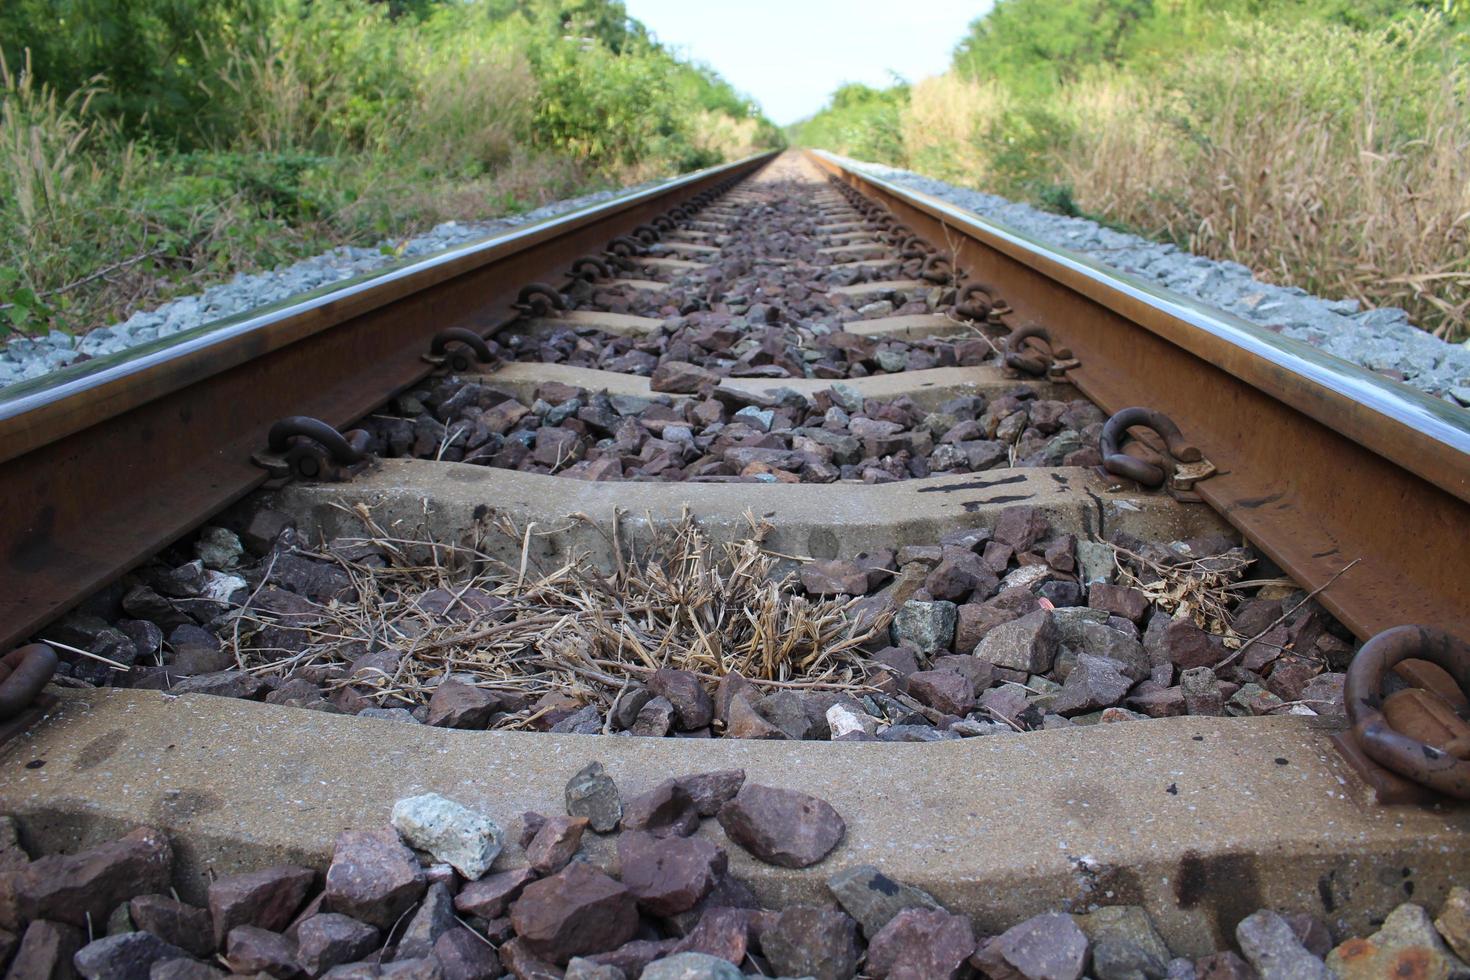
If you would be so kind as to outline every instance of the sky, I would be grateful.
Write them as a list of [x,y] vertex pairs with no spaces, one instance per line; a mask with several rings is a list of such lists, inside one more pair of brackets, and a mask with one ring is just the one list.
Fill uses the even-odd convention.
[[771,121],[784,126],[818,111],[835,88],[846,81],[886,86],[893,72],[911,82],[945,71],[953,48],[964,35],[969,22],[989,10],[991,0],[746,0],[737,3],[694,0],[624,0],[629,14],[644,23],[665,45],[694,60],[707,63],[744,94],[758,101]]

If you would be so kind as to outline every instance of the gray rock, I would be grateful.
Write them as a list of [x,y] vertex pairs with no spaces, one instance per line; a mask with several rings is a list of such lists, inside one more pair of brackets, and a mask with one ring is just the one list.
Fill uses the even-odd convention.
[[622,818],[622,802],[615,783],[599,762],[593,761],[574,775],[565,787],[565,805],[568,815],[586,817],[592,830],[605,834],[615,829]]
[[435,860],[449,864],[471,881],[477,879],[488,871],[502,850],[504,838],[502,829],[486,816],[435,792],[398,800],[392,809],[391,824],[412,847],[430,853]]
[[1118,703],[1126,694],[1132,683],[1120,670],[1118,662],[1080,653],[1075,665],[1068,675],[1062,689],[1056,696],[1050,707],[1056,713],[1069,716],[1109,707]]
[[1255,969],[1262,980],[1335,980],[1334,974],[1323,962],[1308,951],[1284,918],[1271,910],[1261,910],[1243,919],[1236,927],[1236,938],[1243,954]]
[[871,865],[862,865],[837,872],[828,879],[827,888],[846,912],[859,923],[865,937],[871,938],[899,912],[907,908],[942,910],[940,903],[926,892],[890,878]]
[[564,980],[627,980],[627,976],[624,971],[615,966],[595,963],[594,961],[580,957],[574,957],[568,962]]
[[1067,914],[1060,913],[1045,913],[1026,920],[999,935],[986,950],[1000,957],[1004,964],[1030,980],[1078,980],[1086,964],[1089,944],[1086,936]]
[[338,965],[355,961],[367,956],[378,945],[379,931],[375,928],[350,917],[336,913],[320,913],[303,920],[296,929],[298,963],[312,976],[318,976]]
[[1083,585],[1090,585],[1097,582],[1111,583],[1116,575],[1116,566],[1113,547],[1105,542],[1089,540],[1079,540],[1076,545],[1077,558],[1080,568],[1080,579]]
[[357,717],[411,724],[420,724],[409,709],[398,707],[393,708],[367,707],[357,712]]
[[894,617],[891,628],[892,638],[895,644],[908,644],[921,654],[930,656],[949,649],[954,635],[957,618],[957,608],[954,603],[946,601],[927,602],[911,600],[903,604]]
[[438,938],[457,925],[452,895],[444,882],[434,882],[428,889],[418,909],[412,916],[398,941],[395,959],[410,959],[430,956]]
[[[1136,968],[1151,978],[1164,977],[1172,954],[1156,930],[1147,911],[1140,906],[1106,906],[1085,915],[1073,915],[1074,920],[1094,945],[1094,972],[1099,980],[1113,980],[1103,975],[1097,964],[1099,944],[1110,943],[1134,949],[1142,956],[1143,964]],[[1121,949],[1106,952],[1104,958],[1112,963],[1120,963],[1124,953]]]
[[1042,609],[1034,611],[1018,619],[995,626],[984,636],[973,652],[975,656],[996,666],[1036,674],[1043,673],[1051,669],[1059,644],[1059,633],[1050,611]]
[[744,974],[736,967],[722,959],[698,952],[683,952],[655,961],[645,968],[640,976],[640,980],[743,980]]
[[809,906],[788,906],[781,912],[774,926],[768,927],[761,935],[761,947],[772,968],[787,976],[811,977],[815,980],[850,980],[856,973],[861,954],[855,921],[842,912]]
[[[1326,967],[1343,980],[1374,980],[1378,978],[1410,975],[1457,980],[1470,979],[1470,966],[1456,957],[1436,930],[1426,910],[1414,903],[1403,903],[1391,912],[1378,931],[1364,940],[1350,940],[1331,951],[1326,958]],[[1318,974],[1302,973],[1308,978]]]
[[134,931],[99,939],[82,947],[73,958],[73,963],[78,974],[88,980],[148,980],[152,966],[156,963],[189,957],[187,952],[148,933]]

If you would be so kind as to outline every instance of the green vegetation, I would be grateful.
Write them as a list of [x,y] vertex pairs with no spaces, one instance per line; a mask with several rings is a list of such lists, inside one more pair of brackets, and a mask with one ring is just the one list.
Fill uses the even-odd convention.
[[793,140],[891,164],[1171,240],[1202,254],[1240,261],[1267,279],[1294,283],[1323,294],[1407,307],[1420,325],[1450,339],[1470,333],[1470,21],[1465,0],[1000,0],[958,45],[948,74],[840,100],[792,131]]
[[575,193],[705,166],[781,143],[781,135],[752,105],[707,68],[678,61],[614,0],[6,0],[0,7],[0,173],[0,331],[84,330],[237,271],[266,267],[339,244],[398,240],[448,218],[468,220],[524,209]]

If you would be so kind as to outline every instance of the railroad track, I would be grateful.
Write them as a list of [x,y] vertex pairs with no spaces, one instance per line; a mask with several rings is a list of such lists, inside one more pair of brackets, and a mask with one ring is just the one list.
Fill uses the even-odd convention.
[[[848,816],[848,849],[996,929],[1043,909],[1116,902],[1146,905],[1176,950],[1210,950],[1256,907],[1306,908],[1356,929],[1413,893],[1442,896],[1461,868],[1441,856],[1464,848],[1470,815],[1421,784],[1468,795],[1463,762],[1444,750],[1415,762],[1372,704],[1353,738],[1329,710],[1289,713],[1306,683],[1375,635],[1407,624],[1470,637],[1470,427],[1462,410],[1052,249],[818,154],[742,160],[183,338],[11,390],[0,406],[0,494],[6,501],[0,649],[64,633],[67,682],[111,676],[77,619],[125,599],[110,583],[146,561],[150,607],[132,591],[128,616],[198,629],[241,598],[179,583],[199,526],[223,521],[268,559],[288,525],[302,554],[360,564],[366,554],[316,546],[349,539],[431,556],[471,542],[477,561],[511,569],[517,584],[569,565],[623,581],[628,551],[701,541],[709,560],[758,536],[763,572],[792,573],[807,606],[841,611],[845,632],[820,632],[811,656],[828,688],[840,672],[817,649],[882,629],[848,647],[879,656],[895,613],[919,658],[840,677],[855,692],[888,698],[881,730],[929,745],[807,743],[769,706],[736,719],[729,708],[802,683],[796,666],[720,703],[715,729],[636,710],[614,723],[625,689],[652,674],[636,661],[616,677],[595,657],[571,681],[606,689],[592,729],[574,727],[578,706],[547,693],[499,704],[500,727],[716,735],[740,729],[775,740],[598,737],[373,723],[291,704],[348,711],[427,701],[430,689],[370,683],[343,670],[294,702],[240,684],[238,627],[218,684],[157,662],[147,686],[248,695],[245,699],[115,688],[65,691],[10,721],[0,802],[45,847],[74,847],[144,821],[169,829],[193,878],[282,858],[320,864],[336,828],[377,820],[407,790],[443,787],[508,813],[557,809],[565,778],[595,756],[626,785],[653,785],[669,772],[732,767],[821,794]],[[1198,664],[1219,706],[1202,715],[1163,639],[1145,634],[1149,577],[1115,582],[1088,543],[1118,541],[1175,570],[1224,556],[1240,535],[1295,587],[1245,637],[1290,659],[1302,676],[1215,645]],[[983,619],[1008,588],[1033,593],[1007,615],[1073,624],[1040,662],[996,658],[957,695],[905,676],[972,669],[956,628],[980,638],[1004,624]],[[1052,666],[1100,628],[1117,649],[1151,656],[1110,704]],[[1348,690],[1373,696],[1400,655],[1432,659],[1470,687],[1463,647],[1413,636],[1370,648]],[[817,895],[821,880],[748,861],[741,869],[763,897],[783,902]],[[272,565],[249,581],[247,604],[267,586],[329,603],[323,560],[287,587]],[[1389,711],[1389,721],[1425,739],[1457,737],[1420,704]],[[988,691],[1040,679],[1049,701],[985,702]],[[262,677],[290,658],[258,654],[248,665]],[[941,641],[945,607],[970,609]],[[1059,729],[978,737],[994,727]],[[1455,689],[1423,668],[1409,680]],[[982,720],[954,728],[979,697]]]

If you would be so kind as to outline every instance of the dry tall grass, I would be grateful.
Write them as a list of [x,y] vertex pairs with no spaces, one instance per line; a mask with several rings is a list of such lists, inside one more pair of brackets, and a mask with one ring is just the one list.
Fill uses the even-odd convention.
[[1181,243],[1199,254],[1241,262],[1266,280],[1295,284],[1329,297],[1353,297],[1370,306],[1403,305],[1420,325],[1449,340],[1470,336],[1470,68],[1443,51],[1444,37],[1431,17],[1376,32],[1358,32],[1319,23],[1288,26],[1236,23],[1232,44],[1168,71],[1096,71],[1046,97],[1018,95],[997,82],[976,82],[951,73],[914,84],[901,122],[906,165],[929,175],[994,192],[1045,197],[1049,189],[1065,186],[1082,211]]
[[953,73],[921,80],[911,88],[908,109],[900,116],[903,142],[911,167],[939,179],[983,186],[991,179],[991,154],[983,142],[986,121],[1003,117],[1009,109],[1010,100],[1005,89],[997,84],[971,81]]

